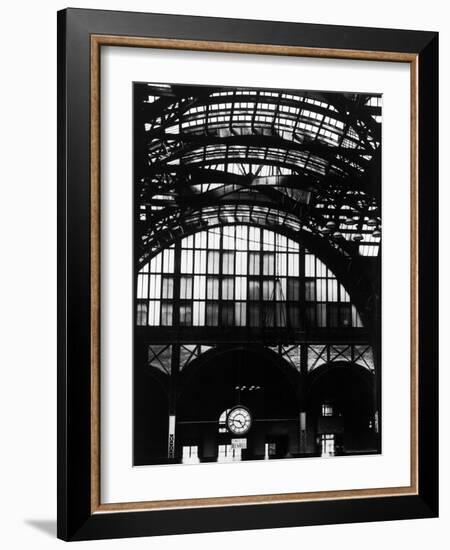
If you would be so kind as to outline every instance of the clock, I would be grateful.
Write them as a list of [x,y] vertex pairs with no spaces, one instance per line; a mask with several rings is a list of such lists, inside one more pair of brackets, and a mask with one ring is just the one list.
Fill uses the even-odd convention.
[[247,433],[251,426],[252,420],[251,414],[249,410],[245,407],[238,405],[231,409],[227,417],[227,426],[230,432],[237,435],[241,435]]

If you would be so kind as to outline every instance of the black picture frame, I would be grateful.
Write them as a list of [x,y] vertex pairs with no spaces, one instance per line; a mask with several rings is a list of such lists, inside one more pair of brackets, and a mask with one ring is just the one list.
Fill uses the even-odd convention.
[[[437,517],[438,513],[438,142],[438,33],[430,32],[290,23],[77,9],[66,9],[58,13],[58,537],[64,540],[80,540],[312,525]],[[91,245],[92,120],[91,71],[93,36],[119,37],[126,45],[127,37],[235,44],[267,45],[310,49],[310,56],[321,50],[329,57],[345,56],[365,59],[367,52],[410,56],[415,60],[417,85],[416,128],[418,177],[417,182],[417,301],[418,313],[416,321],[418,351],[417,404],[417,494],[402,495],[216,506],[183,507],[168,509],[105,511],[96,511],[92,493],[98,471],[92,461],[92,416],[91,401],[93,388],[92,357],[97,351],[92,341],[92,264],[94,260]]]

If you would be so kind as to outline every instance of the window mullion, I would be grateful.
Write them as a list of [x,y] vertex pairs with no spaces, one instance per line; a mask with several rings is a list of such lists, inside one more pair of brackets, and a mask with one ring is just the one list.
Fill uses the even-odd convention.
[[173,326],[179,326],[180,316],[180,292],[181,270],[181,240],[177,240],[175,244],[174,255],[174,270],[173,293]]

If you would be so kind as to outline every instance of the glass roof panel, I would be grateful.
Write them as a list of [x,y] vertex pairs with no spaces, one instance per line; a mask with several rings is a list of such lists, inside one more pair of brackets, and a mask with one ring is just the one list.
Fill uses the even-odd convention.
[[[143,223],[143,238],[147,243],[162,236],[157,232],[180,232],[187,225],[194,223],[222,223],[224,219],[249,221],[257,219],[261,225],[283,223],[318,235],[329,240],[332,246],[339,246],[338,237],[345,243],[359,242],[357,254],[374,255],[380,244],[379,192],[375,192],[372,184],[380,141],[380,127],[382,103],[379,95],[346,94],[326,92],[183,86],[154,84],[147,86],[142,103],[147,156],[144,160],[145,171],[138,179],[140,198],[139,218]],[[327,223],[331,223],[332,230],[325,231]]]

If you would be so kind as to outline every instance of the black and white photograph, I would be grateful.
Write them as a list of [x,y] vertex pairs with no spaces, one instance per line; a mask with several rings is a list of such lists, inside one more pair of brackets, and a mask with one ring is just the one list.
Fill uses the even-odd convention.
[[450,133],[440,119],[450,121],[450,39],[447,4],[437,0],[405,4],[382,0],[370,6],[357,0],[309,2],[258,2],[194,0],[77,0],[71,7],[61,0],[39,2],[4,3],[1,114],[4,143],[1,170],[2,297],[1,491],[2,547],[8,550],[60,550],[63,542],[83,542],[82,550],[161,550],[300,549],[374,550],[399,545],[415,550],[449,539],[450,509],[449,367],[445,364],[450,323],[450,217],[445,210],[450,201]]
[[170,83],[133,82],[134,310],[133,465],[218,463],[312,457],[328,458],[381,453],[381,374],[381,191],[382,187],[381,154],[382,96],[377,93],[182,85]]

